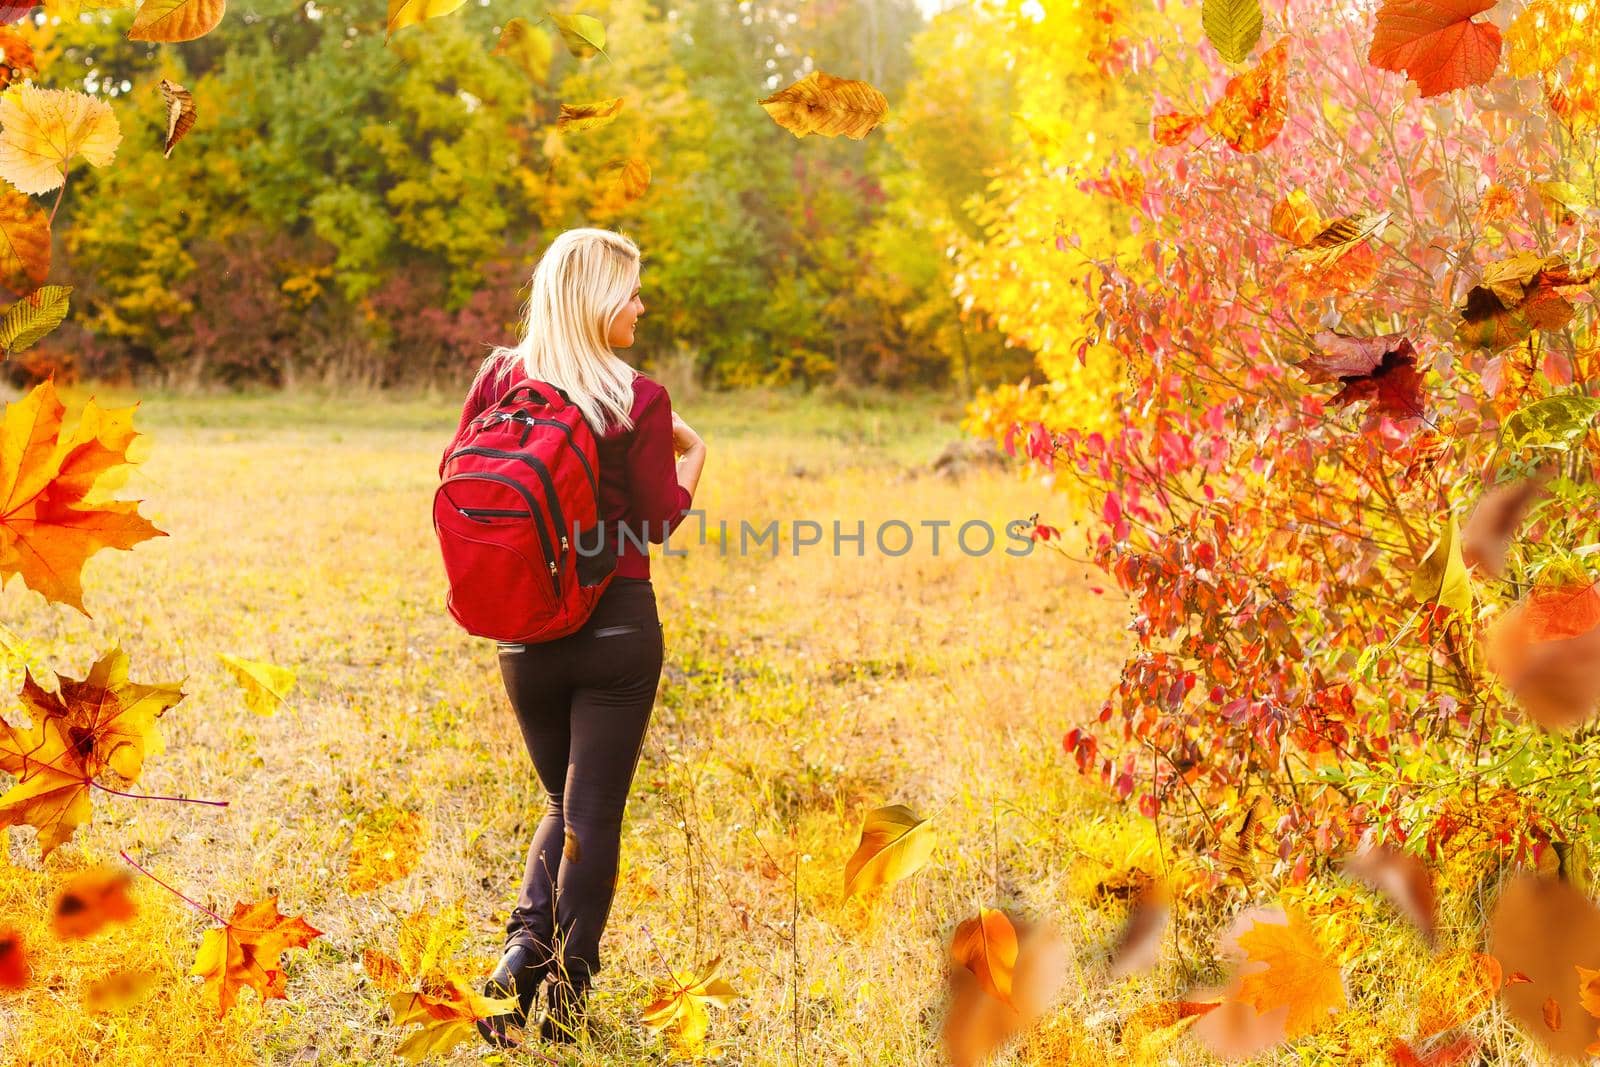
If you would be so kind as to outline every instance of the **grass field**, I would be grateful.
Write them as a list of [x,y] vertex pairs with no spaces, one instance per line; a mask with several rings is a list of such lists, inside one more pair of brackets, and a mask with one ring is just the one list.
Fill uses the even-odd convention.
[[[456,397],[376,398],[347,405],[304,398],[191,398],[143,395],[136,425],[151,436],[125,491],[170,536],[92,558],[84,572],[90,620],[11,583],[0,600],[21,654],[0,680],[14,694],[25,664],[50,687],[52,668],[75,677],[120,641],[138,682],[182,680],[186,697],[161,720],[168,750],[147,760],[140,791],[229,800],[228,809],[95,796],[93,822],[40,866],[30,830],[11,831],[9,861],[20,869],[0,907],[34,945],[35,982],[0,1001],[0,1060],[33,1064],[390,1063],[403,1035],[361,962],[364,949],[393,953],[402,918],[423,904],[462,906],[462,972],[477,984],[494,959],[542,797],[501,688],[492,644],[462,633],[444,610],[444,580],[428,516],[438,454],[460,411]],[[1091,592],[1092,579],[1055,553],[964,555],[949,540],[964,520],[1065,519],[1045,485],[992,469],[949,480],[928,471],[940,448],[959,437],[960,403],[934,397],[863,406],[754,393],[678,402],[710,447],[696,502],[713,522],[866,521],[866,556],[833,556],[825,545],[742,557],[688,541],[683,558],[655,559],[652,572],[667,644],[664,676],[624,828],[622,867],[595,995],[597,1037],[586,1049],[493,1055],[474,1039],[443,1058],[448,1063],[670,1063],[670,1049],[638,1022],[654,982],[718,956],[741,1000],[712,1013],[712,1056],[738,1064],[938,1064],[946,947],[954,925],[985,904],[1060,925],[1072,943],[1072,968],[1089,967],[1113,928],[1082,906],[1081,832],[1093,821],[1099,849],[1115,852],[1126,821],[1083,788],[1060,750],[1061,731],[1102,699],[1126,648],[1122,608]],[[209,919],[140,878],[137,920],[85,942],[56,943],[42,926],[50,890],[67,871],[115,857],[120,849],[216,912],[270,893],[325,934],[285,957],[288,999],[262,1002],[251,991],[219,1022],[187,973]],[[939,843],[930,866],[889,892],[875,916],[839,900],[843,870],[869,808],[902,802],[934,822]],[[353,826],[390,805],[416,812],[426,832],[420,860],[410,875],[366,893],[345,888]],[[294,667],[299,677],[289,707],[268,718],[248,711],[218,652]],[[80,1006],[87,982],[126,966],[157,976],[155,988],[129,1008],[87,1017]],[[871,531],[895,517],[918,528],[913,550],[897,559],[875,551]],[[951,520],[934,555],[922,520]],[[1069,977],[1074,1016],[1092,1011]],[[99,388],[102,404],[133,398]]]

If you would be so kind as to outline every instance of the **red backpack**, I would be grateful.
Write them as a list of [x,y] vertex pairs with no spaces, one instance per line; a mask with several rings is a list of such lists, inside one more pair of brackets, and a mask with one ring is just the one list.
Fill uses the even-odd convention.
[[546,382],[524,380],[508,391],[499,402],[469,422],[444,458],[441,481],[434,499],[433,517],[449,583],[447,603],[451,615],[471,634],[504,642],[537,643],[565,636],[582,627],[616,570],[616,545],[599,530],[598,452],[592,430],[566,392]]

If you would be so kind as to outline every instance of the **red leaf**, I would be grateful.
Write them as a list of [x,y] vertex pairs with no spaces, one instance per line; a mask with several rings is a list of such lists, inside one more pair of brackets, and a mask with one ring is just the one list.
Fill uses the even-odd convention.
[[1473,17],[1493,8],[1498,0],[1386,0],[1378,13],[1374,37],[1369,53],[1369,62],[1380,68],[1407,74],[1425,98],[1487,81],[1496,70],[1501,49],[1501,33],[1493,23],[1473,21]]

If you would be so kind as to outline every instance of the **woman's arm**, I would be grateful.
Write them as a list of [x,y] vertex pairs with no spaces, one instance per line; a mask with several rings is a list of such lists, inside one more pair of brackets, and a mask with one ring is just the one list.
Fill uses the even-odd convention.
[[692,504],[692,482],[687,486],[682,484],[674,458],[672,415],[668,393],[663,388],[646,402],[635,422],[635,430],[627,455],[628,482],[633,514],[646,523],[646,535],[650,542],[659,544],[681,524]]

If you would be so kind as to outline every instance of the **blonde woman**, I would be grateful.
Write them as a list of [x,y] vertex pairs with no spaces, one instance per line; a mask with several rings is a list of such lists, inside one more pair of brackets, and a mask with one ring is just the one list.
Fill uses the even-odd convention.
[[[524,336],[514,348],[497,348],[484,360],[466,400],[457,438],[471,420],[525,378],[551,383],[577,405],[597,439],[601,534],[616,546],[616,572],[584,627],[564,637],[532,645],[499,643],[499,664],[505,688],[548,802],[529,849],[518,901],[508,922],[504,952],[485,989],[490,996],[517,996],[518,1011],[479,1022],[484,1038],[497,1046],[517,1043],[509,1027],[530,1027],[539,986],[550,980],[540,1032],[548,1041],[574,1041],[585,1026],[586,993],[601,964],[599,946],[614,895],[623,815],[663,666],[663,640],[645,544],[662,542],[686,517],[706,456],[706,444],[672,409],[666,389],[622,360],[614,350],[631,347],[640,314],[640,251],[629,238],[604,229],[580,228],[563,232],[549,245],[533,272]],[[635,532],[620,537],[619,523]]]

